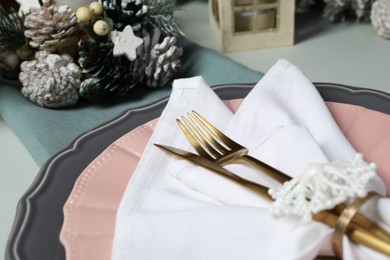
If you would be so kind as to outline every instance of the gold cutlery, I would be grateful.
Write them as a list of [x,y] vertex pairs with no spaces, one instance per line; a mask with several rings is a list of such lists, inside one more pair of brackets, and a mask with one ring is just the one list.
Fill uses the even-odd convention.
[[164,150],[174,154],[183,158],[197,165],[199,165],[214,172],[223,177],[231,180],[237,183],[250,189],[259,195],[269,200],[272,200],[271,196],[268,193],[268,187],[264,186],[243,178],[226,169],[219,165],[200,156],[193,153],[189,152],[176,148],[164,145],[158,144],[153,144],[156,146]]
[[[235,142],[229,138],[212,125],[195,111],[192,111],[193,115],[188,113],[189,118],[193,124],[191,124],[184,116],[181,121],[177,118],[177,122],[196,151],[203,157],[223,166],[224,165],[241,162],[248,163],[257,168],[280,183],[283,183],[290,180],[291,177],[265,163],[258,160],[248,154],[248,149]],[[194,124],[199,129],[197,130],[193,125]]]
[[[192,123],[189,122],[185,117],[181,117],[182,120],[177,119],[176,121],[193,147],[198,153],[202,157],[222,166],[225,165],[241,162],[248,163],[275,180],[282,184],[287,181],[290,181],[292,178],[286,174],[257,159],[248,155],[248,149],[232,140],[220,131],[195,111],[191,113],[187,113],[188,117]],[[352,221],[371,231],[381,238],[390,242],[390,233],[385,230],[370,220],[360,213],[356,213]],[[344,204],[339,204],[334,210],[337,216],[341,214],[348,207]]]
[[[234,173],[226,169],[214,162],[208,160],[196,154],[176,148],[160,144],[153,144],[164,150],[185,159],[196,165],[201,166],[213,172],[231,180],[242,186],[247,188],[255,192],[268,200],[273,200],[268,194],[268,188],[264,186],[239,177]],[[354,242],[365,246],[382,253],[390,256],[390,243],[371,233],[366,229],[352,222],[347,225],[345,234]],[[332,228],[336,228],[338,221],[338,216],[334,215],[330,210],[326,210],[313,215],[313,219],[317,221],[325,224]]]

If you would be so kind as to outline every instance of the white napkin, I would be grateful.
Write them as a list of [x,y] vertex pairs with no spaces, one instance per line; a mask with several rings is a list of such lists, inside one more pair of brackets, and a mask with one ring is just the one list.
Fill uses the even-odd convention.
[[[314,87],[298,69],[284,60],[280,60],[264,77],[254,89],[246,98],[229,124],[226,133],[240,143],[249,148],[251,155],[262,160],[287,173],[291,176],[296,176],[302,172],[309,162],[325,163],[331,160],[340,159],[344,160],[353,158],[356,152],[345,138],[332,118],[323,101]],[[253,198],[253,194],[236,186],[233,191],[231,182],[227,181],[220,177],[207,173],[198,167],[194,167],[182,160],[173,164],[169,170],[171,175],[181,180],[188,186],[217,200],[221,203],[227,205],[241,205],[265,208],[270,204],[259,197]],[[331,254],[330,243],[330,238],[332,230],[322,225],[303,226],[300,230],[294,230],[293,226],[298,224],[290,218],[284,218],[277,221],[273,219],[263,220],[263,233],[268,229],[273,232],[273,236],[285,236],[294,241],[294,247],[280,251],[271,252],[274,259],[283,258],[309,259],[318,254]],[[353,259],[358,256],[362,259],[384,257],[368,249],[353,245],[345,241],[344,259]],[[274,188],[275,182],[255,172],[248,167],[235,165],[227,167],[245,177]],[[384,195],[384,185],[377,177],[371,184],[371,190],[379,191]],[[264,235],[262,244],[269,248],[277,242],[270,240]],[[303,245],[311,249],[302,254],[294,255],[295,250]],[[291,227],[284,223],[284,227],[276,232],[275,227],[288,220]],[[303,237],[301,232],[306,229],[310,230]],[[316,234],[322,234],[322,242]],[[374,218],[379,221],[378,217]]]
[[[113,245],[113,259],[141,259],[153,252],[158,233],[153,233],[159,229],[142,230],[141,222],[147,224],[166,227],[177,219],[169,215],[201,208],[206,208],[212,206],[209,202],[214,200],[185,187],[178,181],[167,174],[166,169],[175,158],[156,147],[153,143],[169,144],[176,147],[189,150],[190,145],[176,123],[176,119],[194,109],[203,114],[208,113],[215,124],[222,129],[226,127],[233,114],[210,88],[201,77],[173,81],[173,89],[169,101],[160,118],[155,130],[129,183],[122,200],[117,214],[115,235]],[[136,249],[145,247],[149,248],[145,251]],[[166,217],[172,221],[166,222],[162,219]],[[153,235],[154,239],[149,238],[148,235]]]
[[[273,218],[268,211],[269,202],[228,181],[182,161],[174,159],[150,145],[157,142],[190,150],[189,146],[175,124],[175,118],[193,109],[197,111],[220,129],[250,149],[252,155],[294,176],[302,171],[308,162],[326,162],[330,160],[351,158],[355,152],[340,132],[315,89],[298,69],[284,60],[280,60],[264,77],[245,100],[236,115],[232,116],[223,104],[200,82],[199,78],[175,82],[171,100],[160,119],[159,124],[129,185],[118,212],[115,238],[113,246],[113,259],[312,259],[320,253],[331,254],[330,238],[332,230],[320,223],[301,226],[294,217]],[[276,184],[244,165],[234,165],[229,168],[268,186]],[[352,245],[345,240],[345,259],[354,259],[355,255],[370,257],[378,255],[370,250]],[[384,185],[378,179],[373,185],[377,191],[384,192]],[[183,88],[185,83],[189,86],[202,85],[202,87],[189,89]],[[209,95],[213,97],[208,99],[209,103],[203,99]],[[388,200],[381,200],[385,205]]]

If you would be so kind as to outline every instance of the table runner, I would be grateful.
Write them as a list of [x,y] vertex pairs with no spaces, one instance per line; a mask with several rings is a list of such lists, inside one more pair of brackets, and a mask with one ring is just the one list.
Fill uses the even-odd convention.
[[[18,88],[19,82],[0,79],[0,116],[26,147],[37,164],[41,166],[52,156],[63,148],[79,135],[84,132],[115,117],[125,110],[145,106],[170,95],[171,85],[158,89],[143,89],[124,99],[117,99],[101,103],[80,102],[77,106],[57,110],[39,107],[23,97]],[[182,37],[180,44],[184,50],[182,72],[176,77],[183,78],[201,75],[209,85],[214,85],[230,83],[251,83],[259,81],[263,73],[254,71],[238,63],[215,51],[198,45]]]

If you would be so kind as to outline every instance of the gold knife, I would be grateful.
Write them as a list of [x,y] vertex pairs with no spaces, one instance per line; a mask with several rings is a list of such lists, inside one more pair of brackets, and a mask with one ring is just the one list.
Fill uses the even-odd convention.
[[174,147],[158,144],[153,144],[162,149],[185,159],[195,164],[196,165],[201,166],[223,177],[231,180],[243,186],[248,188],[256,193],[269,200],[272,200],[272,197],[268,193],[268,187],[262,185],[243,178],[226,169],[221,166],[202,157],[196,154],[186,151]]

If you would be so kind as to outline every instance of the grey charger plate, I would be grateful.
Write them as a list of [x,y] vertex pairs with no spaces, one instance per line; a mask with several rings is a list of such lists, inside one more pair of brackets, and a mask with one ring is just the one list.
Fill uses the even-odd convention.
[[[93,160],[113,142],[120,137],[138,126],[160,116],[169,98],[165,98],[150,105],[143,107],[126,111],[117,117],[93,129],[82,134],[76,138],[66,147],[46,162],[39,172],[35,180],[19,201],[14,223],[9,238],[6,249],[5,259],[42,260],[65,259],[65,253],[64,248],[59,241],[59,236],[63,220],[63,213],[62,208],[68,197],[78,176],[89,164]],[[385,113],[390,115],[390,94],[374,90],[327,83],[314,83],[318,90],[325,101],[330,101],[358,105]],[[255,84],[231,84],[229,85],[218,85],[213,88],[220,98],[226,100],[245,97]]]

